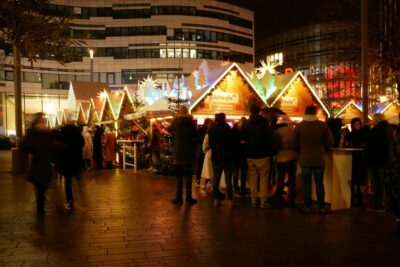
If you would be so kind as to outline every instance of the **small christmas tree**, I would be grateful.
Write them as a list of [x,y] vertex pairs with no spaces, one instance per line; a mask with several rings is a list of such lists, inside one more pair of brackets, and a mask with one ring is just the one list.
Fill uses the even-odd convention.
[[181,106],[188,106],[189,104],[190,99],[186,93],[185,92],[186,88],[181,88],[181,86],[184,86],[184,80],[182,83],[183,76],[180,80],[176,77],[174,81],[173,86],[171,93],[171,94],[164,98],[167,100],[169,109],[173,114],[177,113],[180,109]]

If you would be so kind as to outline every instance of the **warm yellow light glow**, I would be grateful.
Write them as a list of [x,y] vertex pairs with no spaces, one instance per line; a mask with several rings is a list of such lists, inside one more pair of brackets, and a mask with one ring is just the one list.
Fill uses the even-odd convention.
[[382,94],[379,98],[380,103],[384,103],[387,102],[387,96],[383,95]]
[[90,58],[93,59],[94,55],[94,50],[93,49],[89,49]]
[[98,92],[97,97],[102,100],[105,100],[106,99],[108,95],[107,91],[103,90],[105,91]]
[[45,104],[43,108],[44,113],[47,114],[52,115],[56,114],[56,109],[54,105],[55,104],[50,103],[49,104]]

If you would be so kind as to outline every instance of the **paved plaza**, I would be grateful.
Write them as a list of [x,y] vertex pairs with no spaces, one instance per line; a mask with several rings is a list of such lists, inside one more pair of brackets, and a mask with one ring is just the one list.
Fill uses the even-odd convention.
[[0,152],[0,266],[214,266],[395,266],[399,265],[400,239],[393,236],[395,224],[392,216],[387,213],[374,213],[359,209],[331,213],[326,216],[304,215],[295,209],[252,209],[247,198],[237,199],[235,209],[230,209],[226,206],[213,208],[210,193],[194,190],[194,194],[200,203],[192,207],[175,207],[170,202],[175,193],[175,179],[140,171],[136,174],[130,169],[125,171],[117,169],[113,170],[87,171],[80,186],[74,180],[74,191],[77,207],[72,213],[63,208],[64,199],[61,181],[55,181],[48,193],[46,211],[43,221],[38,221],[35,214],[35,203],[33,187],[21,177],[13,177],[7,172],[10,168],[10,152]]

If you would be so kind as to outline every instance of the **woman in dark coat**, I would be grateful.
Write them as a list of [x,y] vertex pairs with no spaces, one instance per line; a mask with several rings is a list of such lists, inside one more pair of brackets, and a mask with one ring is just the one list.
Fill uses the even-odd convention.
[[[366,165],[365,160],[364,151],[355,151],[352,155],[352,204],[356,206],[363,206],[363,195],[361,190],[361,186],[365,185],[366,173]],[[345,147],[350,148],[360,148],[364,149],[366,146],[366,139],[365,132],[362,128],[362,124],[361,119],[357,118],[353,118],[351,121],[351,132],[348,132],[345,137]]]
[[52,154],[52,135],[50,130],[46,126],[46,121],[42,114],[38,113],[32,124],[32,126],[28,131],[21,144],[21,149],[26,152],[31,156],[30,164],[28,174],[28,180],[33,183],[36,192],[37,214],[40,217],[44,215],[45,201],[45,194],[50,183],[53,177]]
[[95,162],[95,168],[98,169],[102,169],[103,167],[103,155],[102,151],[103,137],[103,131],[101,127],[97,125],[96,124],[93,140],[93,158]]

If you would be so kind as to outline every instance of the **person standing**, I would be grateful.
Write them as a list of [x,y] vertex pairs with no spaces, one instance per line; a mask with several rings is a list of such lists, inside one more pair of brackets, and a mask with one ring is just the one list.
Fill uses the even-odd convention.
[[313,175],[315,180],[318,205],[320,214],[326,214],[325,205],[325,192],[323,183],[325,166],[325,153],[333,146],[333,136],[326,123],[320,121],[316,115],[317,113],[317,108],[313,105],[306,107],[303,119],[295,128],[297,147],[299,151],[299,163],[301,167],[304,184],[304,213],[311,213],[311,181]]
[[295,207],[296,185],[296,170],[297,166],[296,137],[292,122],[288,116],[283,116],[281,122],[277,124],[276,128],[274,131],[274,151],[276,155],[277,173],[277,182],[276,197],[278,204],[282,205],[286,205],[283,195],[284,193],[285,178],[287,175],[288,195],[288,207]]
[[396,222],[397,226],[396,233],[400,237],[400,112],[398,117],[399,123],[394,127],[392,147],[392,155],[390,172],[389,179],[389,206],[393,211],[396,217]]
[[366,151],[367,162],[372,183],[374,195],[374,205],[373,209],[376,211],[385,211],[385,206],[383,202],[384,196],[384,183],[387,177],[390,159],[392,134],[389,123],[385,120],[385,116],[380,113],[375,113],[371,122],[372,127],[368,133]]
[[59,171],[62,176],[64,176],[65,182],[64,180],[66,198],[67,202],[66,207],[69,211],[74,208],[72,188],[72,181],[73,177],[78,180],[80,179],[80,175],[84,165],[82,151],[84,144],[84,139],[79,128],[71,123],[64,126],[60,129],[59,136],[58,144],[59,156]]
[[26,135],[22,141],[21,146],[21,150],[31,155],[30,164],[28,172],[28,181],[32,182],[35,188],[36,200],[36,209],[38,218],[40,218],[44,215],[45,209],[45,195],[48,187],[53,177],[52,154],[52,135],[50,130],[46,126],[46,121],[42,113],[38,113]]
[[156,172],[160,162],[160,131],[155,122],[152,125],[152,129],[150,137],[150,144],[149,144],[151,156],[150,158],[151,160],[151,165],[149,170],[153,172]]
[[100,126],[96,125],[93,139],[93,159],[95,163],[95,168],[98,169],[102,169],[103,167],[103,159],[104,161],[103,154],[102,146],[103,142],[103,130]]
[[112,169],[113,167],[113,163],[115,159],[115,134],[111,131],[109,127],[106,127],[105,131],[104,140],[104,156],[106,163],[106,168],[108,169]]
[[268,197],[269,188],[268,183],[268,179],[270,168],[270,158],[272,154],[273,133],[272,129],[267,120],[260,115],[260,107],[257,105],[252,105],[250,111],[251,114],[249,120],[243,125],[242,138],[246,143],[247,149],[246,149],[248,168],[248,176],[251,192],[252,207],[256,208],[258,205],[258,201],[260,198],[260,208],[269,208]]
[[[366,175],[365,151],[354,151],[352,154],[352,204],[355,206],[363,206],[363,195],[361,190],[361,186],[365,185]],[[362,122],[360,118],[353,118],[351,121],[351,131],[346,133],[345,137],[344,146],[347,148],[358,148],[365,149],[366,145],[366,139],[365,132],[363,129]]]
[[84,126],[82,131],[82,135],[84,139],[84,146],[82,150],[85,167],[86,169],[90,169],[91,165],[91,162],[93,154],[93,145],[92,136],[91,134],[88,126]]
[[183,192],[183,175],[186,179],[186,196],[185,203],[189,205],[193,205],[197,203],[197,200],[192,197],[192,168],[195,157],[197,145],[197,135],[195,123],[192,116],[188,114],[188,109],[185,105],[180,108],[179,114],[173,119],[171,127],[171,133],[174,137],[175,143],[173,158],[176,165],[177,187],[176,198],[170,201],[176,205],[183,205],[183,200],[182,196]]
[[210,118],[206,118],[203,125],[198,129],[197,138],[197,154],[196,175],[196,188],[200,188],[200,183],[202,171],[202,168],[204,163],[205,153],[203,150],[203,145],[204,139],[208,131],[212,124],[212,120]]
[[227,193],[228,205],[231,209],[233,206],[233,199],[232,176],[234,168],[235,139],[233,131],[226,122],[226,116],[223,112],[215,115],[215,124],[210,129],[208,134],[209,136],[209,144],[212,151],[211,156],[213,169],[212,190],[214,201],[214,206],[216,207],[220,205],[221,194],[219,190],[219,187],[222,174],[224,171]]
[[[235,138],[235,144],[236,148],[235,157],[235,163],[233,175],[233,183],[234,191],[241,196],[246,195],[246,191],[247,171],[248,167],[247,165],[246,150],[246,146],[245,142],[241,140],[241,136],[243,127],[247,120],[245,117],[243,117],[234,125],[233,130]],[[240,177],[240,189],[239,186],[239,175]]]

